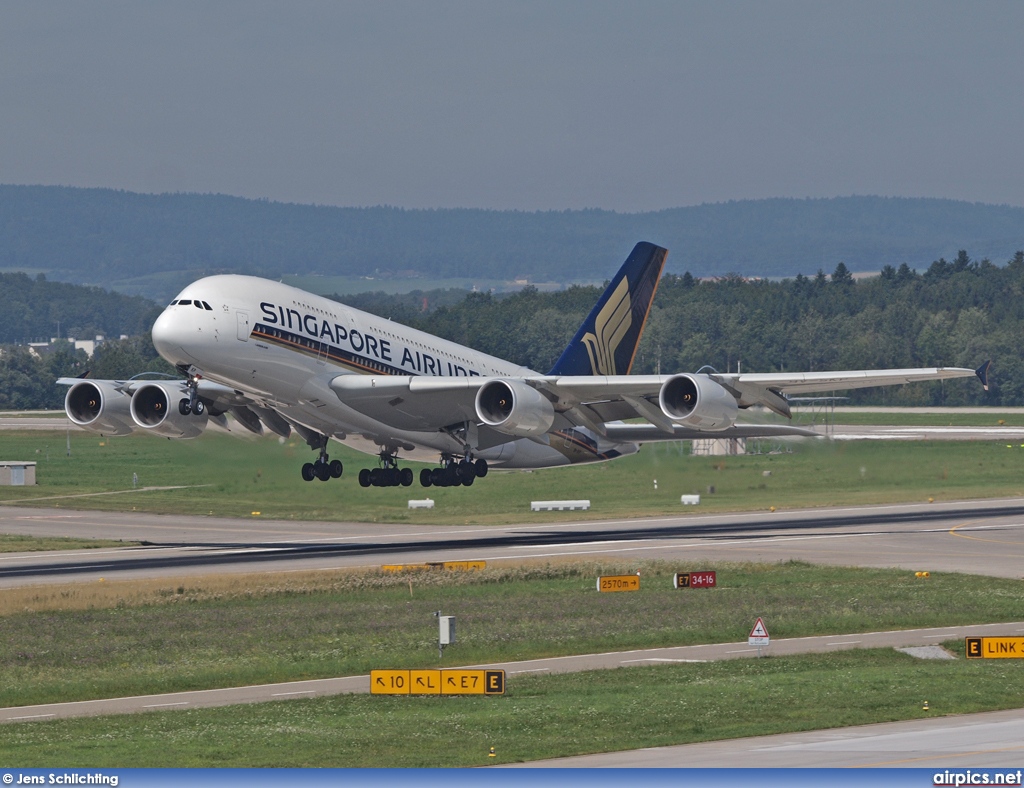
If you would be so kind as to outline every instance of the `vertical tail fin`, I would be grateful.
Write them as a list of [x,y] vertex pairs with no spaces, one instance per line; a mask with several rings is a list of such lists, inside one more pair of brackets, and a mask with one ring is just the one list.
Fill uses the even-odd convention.
[[635,247],[573,339],[552,368],[549,375],[613,375],[629,373],[657,287],[668,250],[646,242],[640,242]]

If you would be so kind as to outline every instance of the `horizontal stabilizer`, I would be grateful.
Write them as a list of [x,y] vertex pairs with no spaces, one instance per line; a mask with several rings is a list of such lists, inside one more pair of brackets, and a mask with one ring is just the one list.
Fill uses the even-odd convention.
[[982,384],[985,391],[989,391],[989,387],[988,376],[990,368],[992,364],[991,360],[988,360],[981,365],[975,372]]

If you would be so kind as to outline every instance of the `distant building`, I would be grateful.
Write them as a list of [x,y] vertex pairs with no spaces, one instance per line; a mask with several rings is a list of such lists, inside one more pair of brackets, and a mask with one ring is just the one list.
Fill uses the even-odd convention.
[[[69,337],[64,340],[55,337],[51,338],[49,342],[32,342],[28,343],[29,353],[38,358],[42,358],[54,352],[56,343],[60,341],[65,341],[71,344],[75,350],[84,350],[89,358],[93,356],[97,347],[101,346],[105,341],[104,335],[98,335],[92,340],[79,340],[73,337]],[[122,335],[121,339],[126,339],[127,335]]]

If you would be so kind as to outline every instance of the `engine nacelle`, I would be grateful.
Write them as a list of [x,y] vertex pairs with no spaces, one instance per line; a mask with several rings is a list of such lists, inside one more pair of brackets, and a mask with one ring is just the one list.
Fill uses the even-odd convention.
[[544,435],[551,427],[554,420],[554,409],[552,403],[535,389],[519,381],[493,380],[480,387],[475,398],[475,408],[479,421],[503,433],[517,436],[526,437]]
[[705,375],[680,374],[670,378],[662,385],[659,395],[659,404],[663,412],[676,423],[701,430],[712,431],[722,430],[734,426],[738,413],[738,406],[735,398],[723,387]]
[[90,431],[106,435],[126,435],[131,433],[137,428],[131,417],[130,407],[131,397],[115,388],[110,382],[83,380],[72,385],[65,398],[65,410],[68,417],[73,423]]
[[184,384],[173,384],[154,382],[142,385],[136,389],[130,404],[131,416],[138,427],[165,437],[184,439],[197,437],[205,430],[208,420],[206,412],[201,415],[190,413],[184,416],[179,410],[179,401],[188,396]]

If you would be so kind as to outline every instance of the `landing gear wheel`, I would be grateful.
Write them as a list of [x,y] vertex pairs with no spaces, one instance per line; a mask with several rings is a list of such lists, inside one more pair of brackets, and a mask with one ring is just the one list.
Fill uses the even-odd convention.
[[475,479],[476,475],[476,469],[474,465],[468,461],[464,460],[455,465],[457,477],[465,484],[471,479]]
[[194,414],[198,416],[202,416],[205,411],[205,406],[202,401],[197,399],[191,409]]
[[482,478],[486,476],[488,472],[488,467],[487,462],[483,459],[478,459],[474,464],[477,478]]
[[301,469],[301,473],[303,480],[308,482],[313,480],[316,475],[314,467],[312,463],[304,463]]
[[359,485],[365,488],[371,486],[371,474],[370,470],[365,468],[360,470],[358,476]]
[[340,478],[343,473],[343,463],[339,460],[334,460],[329,463],[330,475],[334,478]]
[[331,478],[331,471],[329,465],[325,463],[319,463],[314,464],[315,473],[318,479],[325,482]]
[[432,484],[432,470],[428,468],[423,468],[420,472],[420,483],[422,487],[430,487]]
[[400,482],[403,487],[408,487],[413,484],[414,476],[413,471],[409,468],[403,468],[400,472]]
[[178,409],[180,414],[184,416],[191,415],[192,409],[188,398],[182,398],[178,404]]

